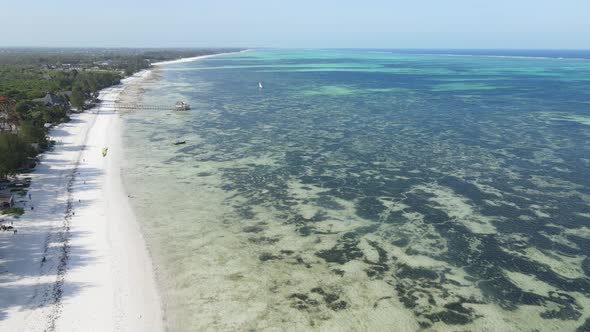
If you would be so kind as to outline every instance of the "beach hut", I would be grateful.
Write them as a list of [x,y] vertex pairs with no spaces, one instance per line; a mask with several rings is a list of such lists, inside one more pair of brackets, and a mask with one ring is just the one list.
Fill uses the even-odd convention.
[[[45,106],[51,107],[60,105],[67,106],[67,101],[61,96],[56,95],[50,92],[46,92],[48,93],[42,98],[33,99],[33,102],[39,103]],[[63,94],[63,96],[67,96],[67,94]]]
[[190,105],[182,101],[177,101],[175,104],[175,110],[180,111],[185,111],[190,109]]
[[10,110],[14,105],[14,101],[6,97],[0,97],[0,112],[6,112]]

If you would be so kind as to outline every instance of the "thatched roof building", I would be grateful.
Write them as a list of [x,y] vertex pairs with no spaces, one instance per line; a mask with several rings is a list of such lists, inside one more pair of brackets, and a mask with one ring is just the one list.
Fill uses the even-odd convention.
[[68,102],[64,97],[65,96],[63,92],[61,95],[57,95],[50,92],[49,92],[42,98],[33,99],[33,101],[42,104],[42,105],[51,107],[52,106],[56,106],[60,105],[67,106]]

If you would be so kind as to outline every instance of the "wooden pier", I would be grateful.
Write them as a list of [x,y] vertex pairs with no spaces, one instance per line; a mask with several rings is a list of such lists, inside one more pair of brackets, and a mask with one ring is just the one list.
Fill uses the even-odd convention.
[[157,110],[166,111],[183,110],[187,110],[190,108],[188,105],[186,109],[179,109],[176,105],[164,104],[152,104],[130,103],[108,102],[106,103],[104,102],[100,104],[100,107],[111,108],[115,110],[127,110],[131,111],[140,110]]

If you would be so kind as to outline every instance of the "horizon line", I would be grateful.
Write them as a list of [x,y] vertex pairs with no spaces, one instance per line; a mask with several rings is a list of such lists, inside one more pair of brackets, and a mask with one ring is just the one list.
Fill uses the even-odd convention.
[[220,46],[216,47],[210,46],[141,46],[134,47],[126,46],[30,46],[4,46],[0,45],[0,49],[131,49],[158,49],[191,50],[214,49],[274,49],[297,50],[311,49],[320,50],[406,50],[455,50],[459,51],[463,50],[494,51],[590,51],[590,48],[478,48],[436,47],[276,47],[264,46],[254,47],[232,46]]

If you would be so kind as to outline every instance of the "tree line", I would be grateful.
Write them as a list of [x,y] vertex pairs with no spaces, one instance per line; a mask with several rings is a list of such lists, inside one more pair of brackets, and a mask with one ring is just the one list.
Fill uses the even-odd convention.
[[[84,109],[85,101],[95,99],[98,90],[120,82],[122,75],[117,72],[84,72],[72,71],[66,72],[60,71],[51,73],[53,79],[48,79],[46,72],[40,72],[15,68],[2,68],[2,73],[10,73],[1,77],[0,84],[0,96],[9,100],[3,102],[4,110],[0,115],[0,178],[4,178],[34,164],[34,159],[38,153],[46,149],[48,145],[46,137],[47,130],[46,124],[58,124],[69,120],[70,105],[80,110]],[[59,97],[64,103],[53,105],[44,105],[34,100],[41,98],[47,93],[57,93],[61,91],[71,91],[70,95],[64,94]]]
[[[87,102],[96,100],[99,90],[119,83],[122,78],[149,67],[153,62],[171,60],[180,58],[236,51],[238,49],[110,49],[6,48],[0,50],[0,180],[34,164],[35,156],[48,147],[46,124],[57,124],[68,121],[72,107],[80,111],[84,109]],[[46,105],[36,100],[44,97],[48,92],[58,97],[63,103]]]

